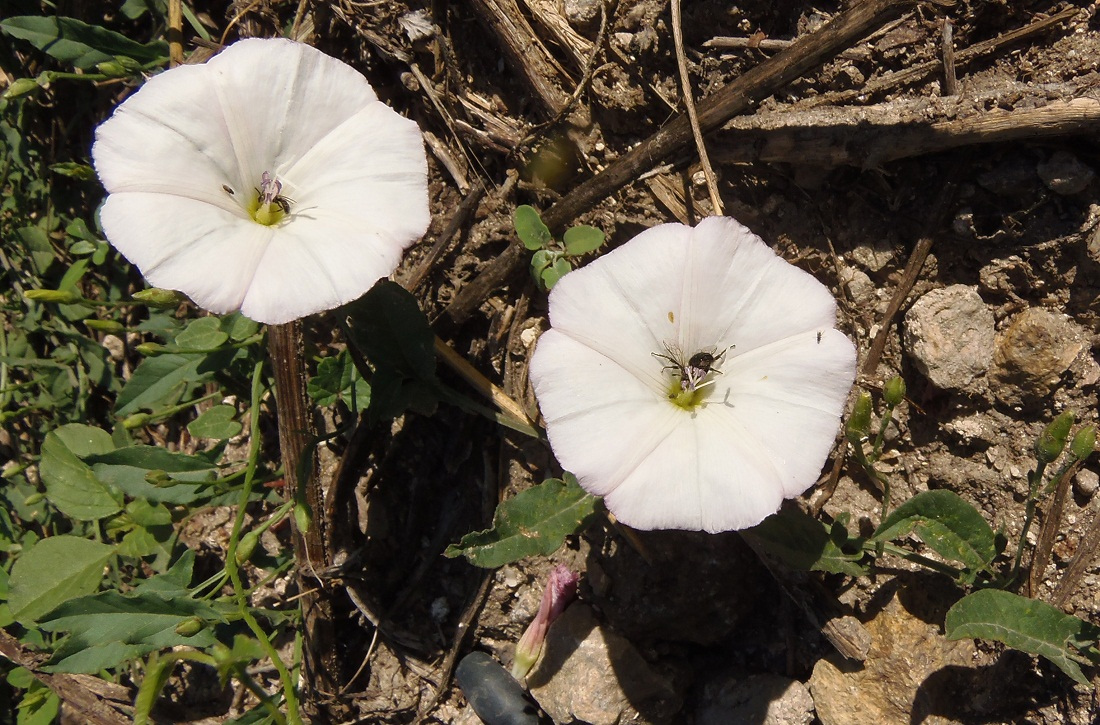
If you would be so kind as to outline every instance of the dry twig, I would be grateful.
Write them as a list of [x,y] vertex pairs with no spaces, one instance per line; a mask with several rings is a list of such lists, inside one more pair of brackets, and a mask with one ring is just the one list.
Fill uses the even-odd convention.
[[672,27],[677,63],[681,84],[683,99],[691,129],[706,181],[714,215],[722,215],[723,209],[717,186],[717,182],[709,159],[696,112],[683,44],[680,0],[671,0]]

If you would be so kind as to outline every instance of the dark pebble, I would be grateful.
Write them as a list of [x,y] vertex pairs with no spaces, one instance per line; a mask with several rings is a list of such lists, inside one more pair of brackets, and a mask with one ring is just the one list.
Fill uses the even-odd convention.
[[486,725],[538,725],[540,721],[537,708],[520,685],[503,666],[486,653],[475,651],[464,657],[456,668],[455,679],[474,710]]

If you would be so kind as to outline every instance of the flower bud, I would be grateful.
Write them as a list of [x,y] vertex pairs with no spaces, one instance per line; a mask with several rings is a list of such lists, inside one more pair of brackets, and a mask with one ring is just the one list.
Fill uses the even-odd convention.
[[138,353],[148,357],[153,357],[165,352],[166,348],[162,345],[149,342],[151,343],[143,343],[136,346],[135,349]]
[[188,299],[178,291],[155,288],[151,288],[137,292],[133,295],[133,299],[145,303],[147,306],[155,308],[174,308]]
[[98,73],[112,77],[120,77],[128,75],[129,73],[124,65],[116,60],[99,63],[95,67]]
[[35,493],[26,497],[24,501],[24,505],[28,507],[34,506],[41,502],[45,497],[43,493]]
[[849,441],[854,444],[858,444],[869,435],[871,423],[872,401],[870,394],[863,391],[856,400],[846,426],[846,435]]
[[162,486],[171,482],[170,476],[164,470],[149,470],[145,475],[144,479],[148,483],[155,486]]
[[14,81],[4,92],[2,98],[5,100],[13,100],[30,94],[37,90],[39,86],[38,82],[34,79],[30,78],[21,78]]
[[1085,460],[1094,452],[1096,443],[1096,436],[1097,432],[1095,426],[1090,425],[1081,428],[1074,437],[1070,445],[1071,454],[1078,460]]
[[152,418],[149,414],[143,413],[137,413],[128,417],[122,421],[123,429],[130,430],[146,425]]
[[242,565],[250,559],[255,550],[260,538],[258,531],[248,531],[240,540],[237,546],[235,560],[238,566]]
[[551,623],[561,615],[565,608],[576,596],[579,575],[571,571],[563,565],[558,565],[552,570],[537,614],[522,636],[516,647],[512,675],[518,680],[522,680],[536,663],[542,651],[546,635]]
[[174,630],[176,634],[185,637],[191,637],[200,632],[205,626],[205,622],[200,618],[196,616],[184,620],[177,625]]
[[125,331],[125,327],[117,321],[111,320],[88,319],[83,322],[90,330],[114,334],[118,335]]
[[1074,420],[1074,413],[1066,411],[1056,417],[1042,432],[1035,445],[1035,451],[1038,459],[1044,463],[1050,463],[1057,459],[1064,449]]
[[61,304],[74,304],[80,302],[83,298],[78,294],[72,291],[37,289],[39,290],[28,290],[24,292],[24,297],[29,300]]
[[904,379],[900,376],[895,376],[885,383],[883,391],[883,399],[889,406],[894,407],[900,404],[904,398],[906,393],[906,387]]

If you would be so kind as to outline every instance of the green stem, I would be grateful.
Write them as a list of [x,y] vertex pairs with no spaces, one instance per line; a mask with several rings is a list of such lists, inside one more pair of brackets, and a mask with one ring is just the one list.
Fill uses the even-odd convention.
[[260,445],[259,417],[262,374],[262,362],[255,366],[252,381],[250,441],[252,449],[249,457],[236,515],[226,555],[226,571],[233,585],[235,599],[242,619],[253,633],[279,674],[287,709],[287,715],[285,719],[279,714],[276,722],[302,725],[294,682],[290,674],[270,640],[250,611],[247,592],[242,582],[236,560],[236,553],[256,472]]
[[907,550],[887,542],[881,542],[873,545],[865,544],[863,548],[867,550],[880,547],[882,552],[888,553],[946,575],[957,581],[961,577],[963,570]]
[[1016,580],[1020,571],[1023,552],[1027,542],[1026,538],[1033,520],[1039,496],[1040,487],[1047,463],[1040,458],[1034,471],[1029,472],[1029,492],[1025,510],[1025,519],[1018,543],[1015,557],[1009,580],[1011,582]]

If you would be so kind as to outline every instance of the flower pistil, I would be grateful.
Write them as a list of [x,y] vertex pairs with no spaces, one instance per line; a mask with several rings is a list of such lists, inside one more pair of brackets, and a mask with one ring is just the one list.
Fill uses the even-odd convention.
[[261,185],[255,189],[256,197],[249,209],[250,214],[255,221],[266,226],[272,226],[282,220],[285,215],[289,214],[293,200],[281,194],[283,185],[277,178],[268,171],[264,171],[261,178]]

